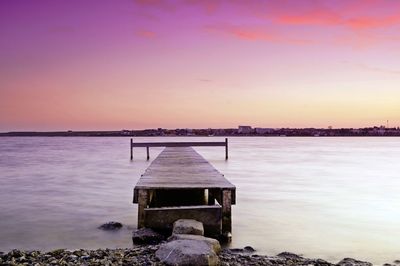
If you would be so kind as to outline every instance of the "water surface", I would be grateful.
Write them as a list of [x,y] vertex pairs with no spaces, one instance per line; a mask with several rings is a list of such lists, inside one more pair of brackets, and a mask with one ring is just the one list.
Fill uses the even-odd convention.
[[[237,203],[233,208],[233,240],[231,245],[235,247],[252,246],[262,254],[274,255],[283,251],[289,251],[335,262],[344,257],[353,257],[382,264],[400,258],[400,195],[398,191],[400,187],[400,138],[333,138],[238,137],[229,139],[229,160],[225,161],[223,147],[197,147],[196,149],[232,182],[237,186]],[[134,161],[129,161],[129,138],[83,138],[78,137],[62,138],[24,138],[2,137],[0,141],[0,250],[5,251],[15,248],[25,249],[84,248],[131,247],[130,231],[136,227],[137,206],[132,204],[132,191],[135,183],[151,161],[146,161],[145,149],[136,148]],[[136,141],[220,141],[224,138],[135,138]],[[106,232],[96,229],[100,224],[112,220],[119,221],[128,226],[116,233]],[[153,148],[150,153],[153,160],[162,148]]]

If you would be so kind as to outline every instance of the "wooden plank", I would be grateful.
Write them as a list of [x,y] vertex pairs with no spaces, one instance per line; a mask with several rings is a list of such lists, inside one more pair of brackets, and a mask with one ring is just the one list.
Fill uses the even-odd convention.
[[137,143],[131,142],[131,147],[181,147],[200,146],[226,146],[226,142],[153,142],[141,143]]
[[162,230],[171,230],[174,222],[179,219],[194,219],[203,223],[205,234],[209,236],[216,236],[221,234],[222,218],[221,206],[217,205],[210,206],[207,205],[203,206],[174,207],[152,208],[147,208],[144,210],[145,214],[145,226],[150,228]]
[[191,147],[166,147],[160,154],[151,164],[139,180],[134,189],[186,189],[190,188],[213,189],[229,189],[235,192],[235,186],[231,183],[207,161]]

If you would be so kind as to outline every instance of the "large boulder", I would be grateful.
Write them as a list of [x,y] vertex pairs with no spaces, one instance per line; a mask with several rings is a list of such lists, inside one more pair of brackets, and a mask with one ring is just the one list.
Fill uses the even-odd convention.
[[198,240],[183,239],[179,240],[175,240],[162,244],[155,254],[158,259],[168,265],[218,265],[219,261],[218,257],[210,244],[204,241]]
[[173,234],[186,234],[199,235],[203,236],[204,234],[204,228],[202,223],[198,221],[191,219],[180,219],[176,221],[175,221],[173,225]]
[[193,240],[202,241],[206,243],[212,247],[213,251],[217,254],[221,251],[221,247],[219,241],[215,239],[202,236],[198,235],[182,234],[174,234],[168,238],[168,241],[181,240]]
[[151,245],[157,244],[166,239],[165,238],[162,234],[161,234],[149,228],[141,228],[134,231],[133,230],[132,236],[132,240],[134,244],[142,245],[143,244],[153,244]]

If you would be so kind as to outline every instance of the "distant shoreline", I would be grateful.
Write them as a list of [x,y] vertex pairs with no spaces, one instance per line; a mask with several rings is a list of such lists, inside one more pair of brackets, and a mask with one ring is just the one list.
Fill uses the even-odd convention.
[[391,136],[400,136],[400,127],[391,127],[379,126],[360,128],[275,128],[253,128],[250,126],[240,126],[237,128],[223,128],[191,129],[187,128],[167,129],[159,128],[155,129],[133,130],[122,130],[102,131],[100,130],[78,131],[69,130],[65,131],[21,131],[1,132],[0,136],[15,137],[104,137],[237,137],[248,136],[283,137],[353,137],[370,136],[374,137]]

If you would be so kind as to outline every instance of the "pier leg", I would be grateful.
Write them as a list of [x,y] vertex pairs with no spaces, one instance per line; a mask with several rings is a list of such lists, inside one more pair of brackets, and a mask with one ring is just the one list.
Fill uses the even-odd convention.
[[148,203],[148,191],[146,190],[142,190],[142,189],[138,191],[138,228],[141,228],[145,226],[145,214],[144,209],[147,207]]
[[227,161],[228,157],[228,138],[225,138],[225,158]]
[[208,189],[208,205],[215,205],[215,198],[212,190],[210,189]]
[[133,140],[131,137],[130,142],[130,160],[133,160],[133,146],[132,148],[133,144]]
[[231,234],[232,223],[231,218],[231,191],[229,190],[223,190],[222,193],[222,233],[227,236]]
[[148,146],[146,147],[147,153],[147,160],[151,159],[150,158],[149,153],[149,147]]

